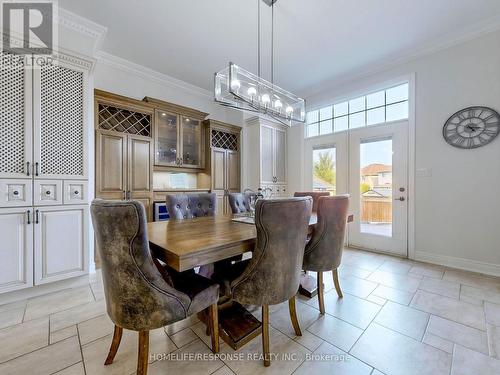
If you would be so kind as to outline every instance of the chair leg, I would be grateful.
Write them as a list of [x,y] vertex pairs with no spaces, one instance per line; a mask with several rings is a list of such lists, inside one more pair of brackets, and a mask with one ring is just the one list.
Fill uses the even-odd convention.
[[338,274],[338,269],[333,269],[335,270],[332,270],[334,285],[339,298],[343,298],[343,294],[340,286]]
[[107,357],[105,361],[104,365],[108,365],[112,364],[115,357],[121,341],[123,330],[124,329],[116,325],[114,327],[114,332],[112,341],[110,349]]
[[320,312],[321,314],[325,314],[324,294],[323,274],[323,272],[317,272],[317,287],[318,291],[317,293],[319,305]]
[[262,306],[262,340],[264,360],[264,366],[266,367],[270,366],[270,356],[269,333],[269,307],[269,305]]
[[218,307],[217,302],[209,307],[209,321],[211,337],[212,351],[214,353],[218,353],[219,351],[219,338],[218,315]]
[[148,370],[149,344],[149,331],[139,331],[139,343],[138,356],[137,371],[137,375],[146,375]]
[[296,306],[295,296],[293,296],[289,301],[289,311],[291,320],[296,336],[302,336],[302,335],[298,319],[297,317]]

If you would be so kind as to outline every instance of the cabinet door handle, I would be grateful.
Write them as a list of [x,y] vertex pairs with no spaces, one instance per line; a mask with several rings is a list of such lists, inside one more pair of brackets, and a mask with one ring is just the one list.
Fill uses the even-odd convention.
[[35,164],[35,176],[39,176],[39,164],[37,161]]
[[123,190],[123,195],[122,200],[126,200],[126,192],[127,191]]
[[179,158],[179,165],[182,165],[183,163],[183,158]]
[[27,210],[27,224],[30,225],[31,223],[30,214],[30,210]]
[[39,222],[39,212],[38,208],[35,212],[35,224],[38,224]]
[[29,176],[30,176],[30,163],[29,160],[26,164],[27,166],[26,175]]

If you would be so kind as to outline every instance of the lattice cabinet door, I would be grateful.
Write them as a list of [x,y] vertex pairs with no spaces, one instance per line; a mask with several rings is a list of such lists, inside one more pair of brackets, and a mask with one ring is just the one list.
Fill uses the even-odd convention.
[[43,68],[34,72],[34,109],[35,113],[34,136],[35,140],[34,145],[35,154],[34,159],[34,170],[35,178],[39,177],[57,179],[65,178],[78,179],[87,177],[87,137],[85,104],[86,72],[68,68],[62,65],[52,67]]
[[14,56],[6,53],[0,52],[0,163],[0,178],[31,178],[32,144],[31,100],[32,78],[32,74],[31,70],[25,68],[24,63],[20,60],[13,60]]

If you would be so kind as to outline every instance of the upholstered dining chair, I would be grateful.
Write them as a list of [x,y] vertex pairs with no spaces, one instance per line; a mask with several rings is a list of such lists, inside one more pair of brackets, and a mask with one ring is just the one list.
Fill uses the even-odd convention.
[[319,197],[324,196],[330,196],[330,193],[326,192],[295,192],[293,197],[301,197],[308,196],[312,197],[313,201],[313,204],[312,211],[315,212],[317,211],[318,201]]
[[238,214],[243,213],[250,212],[250,204],[251,194],[247,193],[228,193],[228,200],[233,214]]
[[321,314],[325,314],[324,297],[323,272],[332,271],[335,288],[339,298],[343,298],[338,277],[338,268],[341,262],[348,211],[349,199],[349,195],[338,195],[340,196],[319,197],[317,209],[317,221],[310,240],[307,244],[304,252],[303,269],[306,271],[313,271],[317,272],[317,283],[319,307]]
[[276,305],[288,300],[291,319],[296,335],[301,336],[300,327],[297,318],[295,307],[295,296],[298,290],[302,266],[304,249],[312,207],[312,199],[308,197],[296,198],[260,200],[256,202],[255,219],[257,238],[255,248],[251,259],[236,263],[226,273],[227,278],[219,281],[224,287],[223,293],[230,295],[236,302],[262,307],[262,340],[265,366],[270,366],[269,349],[269,305]]
[[189,193],[187,194],[168,194],[166,197],[166,208],[171,219],[176,220],[188,219],[207,216],[215,216],[217,200],[215,193]]
[[166,268],[157,268],[151,255],[147,234],[145,209],[141,203],[136,201],[117,201],[93,200],[91,207],[91,214],[102,264],[102,275],[108,316],[115,324],[113,339],[105,365],[111,364],[117,352],[121,340],[123,328],[139,332],[139,342],[137,374],[147,374],[149,345],[149,331],[177,322],[208,308],[210,313],[209,325],[212,336],[212,351],[219,352],[217,303],[219,294],[219,286],[210,280],[193,273],[168,272]]

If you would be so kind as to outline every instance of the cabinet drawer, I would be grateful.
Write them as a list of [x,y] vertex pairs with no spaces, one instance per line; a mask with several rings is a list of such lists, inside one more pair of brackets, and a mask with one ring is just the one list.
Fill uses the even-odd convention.
[[35,180],[34,183],[34,206],[57,205],[62,205],[62,180]]
[[88,203],[88,182],[84,181],[74,180],[65,180],[63,185],[64,187],[63,202],[65,205],[78,204],[84,204]]
[[0,179],[0,207],[7,207],[32,206],[32,180],[14,179]]

